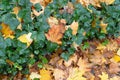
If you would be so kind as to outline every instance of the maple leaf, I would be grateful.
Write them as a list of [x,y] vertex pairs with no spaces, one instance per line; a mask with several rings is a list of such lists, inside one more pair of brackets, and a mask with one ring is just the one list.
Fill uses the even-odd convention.
[[80,70],[77,68],[72,68],[72,69],[69,74],[70,74],[68,78],[66,79],[69,80],[87,80],[87,79],[83,77],[84,72],[85,74],[84,70]]
[[107,32],[106,27],[107,29],[108,24],[103,22],[102,20],[100,24],[100,25],[102,32],[106,34]]
[[40,80],[52,80],[51,75],[51,71],[43,69],[41,69],[40,72],[40,77],[41,75]]
[[65,29],[64,25],[60,24],[56,25],[55,25],[49,29],[48,33],[45,34],[46,38],[50,41],[58,44],[62,44],[62,41],[61,40],[65,31]]
[[115,57],[111,58],[116,62],[120,62],[120,56],[116,55],[113,56]]
[[109,72],[112,74],[118,74],[116,73],[120,72],[120,67],[119,69],[120,64],[113,62],[109,65]]
[[77,55],[75,54],[71,56],[68,61],[65,61],[64,59],[64,64],[67,68],[68,67],[73,63],[76,63],[77,61]]
[[1,23],[2,29],[1,28],[0,32],[3,34],[4,38],[8,38],[8,37],[12,39],[14,38],[14,31],[12,31],[8,25],[4,23]]
[[101,73],[103,74],[98,76],[102,79],[100,80],[108,80],[108,74],[107,74],[103,72]]
[[65,71],[64,71],[60,69],[54,69],[53,74],[53,75],[55,79],[56,80],[65,80],[66,79],[65,75]]
[[29,77],[30,80],[34,80],[35,78],[39,78],[39,80],[41,76],[36,72],[32,72]]
[[87,61],[87,59],[85,59],[79,58],[77,65],[79,66],[79,70],[90,71],[90,66],[91,66]]
[[18,40],[24,43],[27,43],[27,47],[29,47],[33,40],[30,38],[32,34],[33,33],[27,33],[29,34],[24,34],[19,37],[18,36]]

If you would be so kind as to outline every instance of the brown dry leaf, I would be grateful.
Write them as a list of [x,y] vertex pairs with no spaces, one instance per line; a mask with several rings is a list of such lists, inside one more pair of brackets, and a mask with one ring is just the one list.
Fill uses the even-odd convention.
[[29,47],[33,40],[31,38],[32,33],[30,32],[31,33],[21,35],[19,38],[18,36],[18,40],[24,43],[27,43],[27,47]]
[[91,64],[96,64],[100,65],[106,62],[106,60],[102,54],[98,51],[93,52],[96,54],[92,55],[91,54],[90,61],[93,63]]
[[87,79],[83,77],[83,74],[86,72],[84,70],[80,70],[77,68],[72,68],[71,72],[68,74],[70,74],[68,78],[66,79],[69,80],[87,80]]
[[40,77],[41,75],[40,80],[52,80],[51,73],[51,71],[43,69],[41,69],[40,72]]
[[103,22],[104,21],[101,21],[100,26],[103,33],[107,34],[107,30],[106,29],[108,24]]
[[77,62],[77,55],[76,54],[72,54],[74,55],[70,57],[68,61],[64,61],[64,65],[67,67],[68,67],[72,64]]
[[113,62],[109,65],[109,72],[112,74],[118,74],[116,73],[120,72],[120,67],[119,69],[120,64]]
[[60,69],[54,69],[53,74],[53,75],[55,79],[56,80],[66,80],[66,75],[65,71],[64,71]]
[[20,7],[14,7],[13,9],[13,13],[17,15],[20,9]]
[[69,2],[68,3],[64,8],[64,9],[63,13],[65,11],[70,14],[72,14],[74,10],[74,6],[73,3]]
[[8,38],[8,37],[12,39],[14,38],[14,31],[10,29],[10,28],[7,24],[3,23],[1,23],[2,29],[0,31],[4,37],[4,38]]
[[46,38],[50,41],[58,44],[62,44],[62,41],[61,40],[65,31],[65,29],[64,25],[60,24],[56,25],[55,25],[49,29],[49,31],[45,34]]
[[106,45],[107,50],[116,51],[118,49],[118,45],[116,41],[111,41],[110,43]]
[[70,26],[70,27],[72,30],[72,34],[75,35],[77,34],[78,26],[79,26],[78,22],[73,21],[73,22]]
[[108,80],[108,74],[107,74],[103,72],[101,73],[103,74],[98,76],[102,79],[100,80]]
[[77,65],[79,66],[79,70],[88,71],[92,70],[90,68],[91,64],[88,63],[87,59],[85,59],[79,58]]

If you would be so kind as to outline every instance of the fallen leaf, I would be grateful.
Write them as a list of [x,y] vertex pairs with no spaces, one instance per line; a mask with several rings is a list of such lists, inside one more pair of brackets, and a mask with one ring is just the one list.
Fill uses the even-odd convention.
[[54,17],[49,17],[47,20],[49,25],[51,26],[49,27],[53,27],[53,26],[58,24],[58,20]]
[[120,57],[120,47],[117,52],[117,56],[118,54]]
[[72,30],[72,34],[75,35],[77,34],[78,26],[79,26],[78,22],[73,21],[73,22],[70,26],[70,27]]
[[38,12],[35,8],[32,8],[33,13],[35,16],[39,16],[40,14],[44,13],[44,7],[42,7],[42,10]]
[[113,56],[115,57],[111,58],[116,62],[120,62],[120,56],[116,55]]
[[53,75],[55,79],[56,80],[65,80],[66,79],[65,74],[65,72],[63,70],[59,69],[54,69],[53,74]]
[[100,24],[100,25],[102,32],[106,34],[107,32],[106,27],[107,29],[108,24],[103,22],[102,20]]
[[36,72],[32,72],[29,77],[31,79],[29,80],[34,80],[35,78],[39,78],[39,80],[41,76]]
[[115,51],[118,49],[118,45],[116,41],[111,41],[110,43],[106,45],[107,50],[110,51],[108,50]]
[[49,29],[49,31],[45,34],[46,38],[50,41],[58,44],[62,44],[62,41],[61,40],[65,31],[65,29],[64,25],[60,24],[56,25],[55,25]]
[[79,70],[88,71],[92,70],[90,68],[91,65],[87,62],[87,59],[78,58],[80,59],[78,60],[77,65],[79,66]]
[[67,67],[68,67],[72,64],[77,62],[77,55],[75,54],[73,54],[69,59],[68,61],[64,61],[64,65]]
[[103,74],[98,76],[102,79],[100,80],[108,80],[108,74],[107,74],[103,72],[101,73]]
[[27,47],[29,47],[33,40],[31,38],[32,33],[27,33],[29,34],[24,34],[19,37],[18,36],[18,40],[24,43],[27,43]]
[[40,72],[40,77],[41,75],[40,80],[52,80],[51,75],[51,71],[43,69],[41,69]]
[[120,72],[120,67],[119,69],[120,64],[113,62],[109,65],[109,72],[112,74],[118,74],[116,73]]
[[83,77],[84,72],[85,74],[84,70],[80,70],[77,68],[72,68],[71,72],[68,74],[70,74],[68,78],[66,79],[69,80],[87,80],[87,79]]
[[14,31],[10,29],[10,28],[7,24],[3,23],[1,23],[2,29],[0,31],[4,37],[4,38],[8,38],[8,37],[13,39],[14,37]]
[[120,77],[119,76],[115,76],[111,78],[109,79],[111,80],[120,80]]
[[107,47],[101,44],[99,44],[96,49],[100,50],[101,51],[105,49]]

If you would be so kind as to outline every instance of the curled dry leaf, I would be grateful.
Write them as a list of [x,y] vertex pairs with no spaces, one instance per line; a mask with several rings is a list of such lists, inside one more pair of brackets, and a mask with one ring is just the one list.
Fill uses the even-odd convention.
[[40,77],[41,75],[40,80],[52,80],[51,73],[51,71],[43,69],[41,69],[40,72]]
[[65,31],[65,28],[63,24],[57,24],[59,25],[55,25],[49,29],[48,33],[45,34],[46,38],[50,41],[58,44],[62,44],[62,41],[61,40]]
[[29,34],[24,34],[19,37],[18,36],[18,40],[24,43],[27,43],[27,47],[29,47],[33,40],[31,38],[32,33],[27,33]]
[[4,37],[4,38],[8,38],[8,37],[12,39],[14,38],[14,31],[10,29],[10,28],[7,24],[3,23],[1,23],[2,29],[0,31]]

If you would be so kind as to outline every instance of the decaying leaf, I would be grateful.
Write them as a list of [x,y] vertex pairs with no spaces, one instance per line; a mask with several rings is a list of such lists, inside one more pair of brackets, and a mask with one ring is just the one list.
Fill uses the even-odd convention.
[[41,76],[36,72],[32,72],[29,77],[31,79],[29,80],[34,80],[36,78],[40,79]]
[[108,80],[108,74],[107,74],[103,72],[101,73],[103,74],[98,76],[102,79],[100,80]]
[[108,24],[103,22],[102,20],[100,24],[100,25],[102,32],[106,34],[107,32],[107,30],[106,29]]
[[69,80],[87,80],[84,76],[83,78],[84,70],[80,70],[77,68],[72,68],[72,69],[68,78],[66,79]]
[[2,29],[0,31],[4,37],[4,38],[8,38],[8,37],[12,39],[14,38],[14,31],[10,29],[10,28],[7,24],[3,23],[1,23]]
[[58,44],[62,44],[61,40],[65,31],[65,28],[63,24],[57,24],[59,25],[55,25],[49,29],[48,33],[45,34],[46,38],[50,41]]
[[41,69],[40,72],[40,77],[41,75],[40,80],[52,80],[51,76],[51,72],[49,70]]
[[27,43],[27,47],[29,47],[33,40],[31,38],[32,33],[27,33],[29,34],[24,34],[19,37],[18,40],[24,43]]

